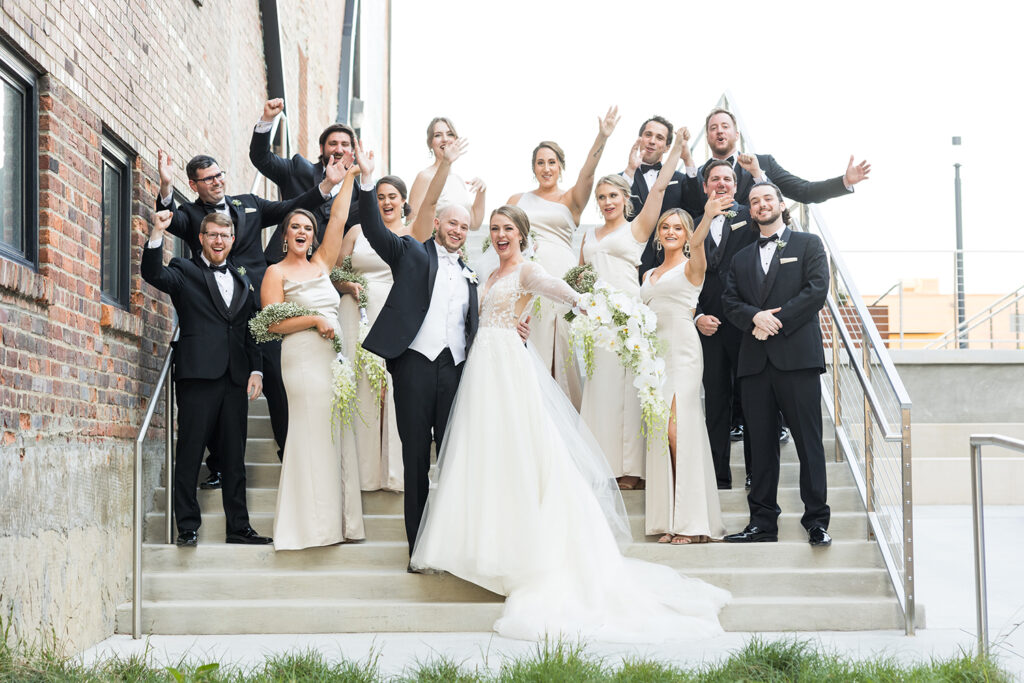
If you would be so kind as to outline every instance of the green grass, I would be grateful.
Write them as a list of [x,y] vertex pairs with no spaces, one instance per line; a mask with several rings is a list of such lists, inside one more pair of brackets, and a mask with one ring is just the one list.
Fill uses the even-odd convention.
[[[901,663],[892,658],[857,660],[816,648],[810,642],[797,639],[765,641],[755,638],[723,660],[696,668],[683,668],[653,660],[629,659],[613,664],[589,654],[583,645],[560,640],[537,644],[532,653],[522,657],[505,659],[495,671],[480,670],[443,656],[411,666],[402,676],[389,680],[423,683],[564,683],[615,682],[620,683],[659,682],[739,683],[825,682],[1002,683],[1012,679],[991,660],[962,651],[959,656],[910,664]],[[44,646],[13,647],[0,641],[0,681],[39,683],[71,681],[102,682],[226,682],[329,681],[371,683],[388,680],[380,673],[379,652],[372,652],[364,662],[325,659],[318,651],[310,650],[270,656],[262,664],[249,669],[222,667],[218,663],[182,661],[171,667],[153,667],[147,653],[125,658],[115,657],[87,667]]]

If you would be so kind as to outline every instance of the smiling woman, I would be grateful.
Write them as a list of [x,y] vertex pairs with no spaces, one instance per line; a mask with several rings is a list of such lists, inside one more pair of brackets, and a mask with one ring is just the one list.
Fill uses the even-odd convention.
[[[435,162],[418,173],[411,189],[409,201],[411,207],[413,220],[418,213],[430,182],[438,171],[444,156],[444,150],[459,140],[454,124],[448,117],[439,116],[432,119],[427,128],[427,145]],[[457,205],[463,207],[469,215],[468,228],[475,231],[482,225],[485,208],[486,185],[481,178],[474,178],[466,182],[453,171],[449,171],[437,205]]]

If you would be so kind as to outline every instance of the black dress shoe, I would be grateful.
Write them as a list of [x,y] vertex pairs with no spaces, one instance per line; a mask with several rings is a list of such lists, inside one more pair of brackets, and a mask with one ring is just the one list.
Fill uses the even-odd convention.
[[781,427],[780,429],[779,444],[787,444],[790,440],[790,433],[789,429],[785,427]]
[[735,442],[743,440],[744,436],[744,425],[737,425],[730,430],[730,441]]
[[736,543],[771,542],[778,542],[777,532],[769,532],[753,525],[748,525],[743,531],[723,537],[725,542]]
[[809,544],[812,546],[821,546],[825,547],[830,546],[832,542],[832,538],[827,532],[824,527],[818,526],[814,526],[808,530],[808,534]]
[[206,481],[200,483],[199,488],[205,490],[220,489],[222,485],[221,472],[211,472],[210,475]]
[[261,536],[251,527],[246,527],[245,529],[235,532],[231,532],[226,535],[225,542],[229,544],[241,544],[264,545],[272,543],[273,539],[269,537]]
[[751,475],[747,474],[745,478],[745,490],[750,490],[751,488]]
[[718,490],[731,490],[732,486],[731,483],[726,484],[720,483],[718,483],[717,486]]
[[197,546],[198,539],[196,530],[188,530],[186,531],[181,531],[176,540],[176,545],[179,547],[193,547]]

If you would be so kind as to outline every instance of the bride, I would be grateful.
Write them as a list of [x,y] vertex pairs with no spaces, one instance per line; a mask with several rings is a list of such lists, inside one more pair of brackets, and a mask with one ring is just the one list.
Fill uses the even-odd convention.
[[730,594],[696,579],[686,579],[667,567],[623,557],[619,549],[632,539],[618,486],[599,447],[539,357],[523,345],[514,327],[535,294],[560,304],[575,305],[580,296],[565,283],[521,256],[529,235],[529,218],[518,206],[505,205],[491,213],[490,238],[501,263],[482,289],[479,328],[467,359],[438,462],[439,484],[429,497],[410,564],[414,570],[443,570],[507,597],[502,615],[493,629],[507,638],[534,639],[560,635],[629,642],[645,642],[716,635],[722,631],[716,616]]

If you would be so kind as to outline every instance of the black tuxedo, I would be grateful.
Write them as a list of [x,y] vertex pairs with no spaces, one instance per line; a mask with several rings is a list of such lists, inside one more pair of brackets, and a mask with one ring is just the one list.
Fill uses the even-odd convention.
[[[374,193],[359,191],[359,201],[363,232],[373,249],[391,267],[394,283],[388,297],[363,343],[363,347],[385,359],[393,380],[397,425],[401,441],[405,476],[405,521],[410,554],[413,549],[429,487],[428,477],[431,441],[439,454],[463,365],[457,365],[447,347],[434,361],[409,348],[422,326],[430,304],[438,268],[438,253],[433,239],[421,243],[410,236],[398,237],[383,225]],[[465,324],[467,354],[478,326],[477,285],[467,278],[468,306]]]
[[[262,245],[262,228],[279,222],[296,207],[313,210],[323,202],[323,196],[317,186],[296,198],[280,202],[270,201],[251,194],[223,197],[235,227],[235,236],[231,250],[231,260],[235,265],[244,267],[247,277],[252,281],[258,306],[261,283],[267,264]],[[272,429],[279,449],[277,454],[282,455],[287,433],[288,417],[287,401],[280,369],[280,342],[269,342],[261,347],[264,369],[264,393],[267,399]],[[173,199],[168,207],[157,198],[157,209],[172,209],[173,215],[168,232],[184,240],[195,255],[202,252],[199,237],[201,222],[211,211],[197,201],[174,206]],[[216,472],[219,466],[214,448],[207,465]]]
[[[820,181],[807,181],[787,171],[770,154],[757,154],[758,163],[762,171],[769,181],[779,187],[785,197],[806,204],[823,202],[829,199],[853,193],[845,187],[842,176]],[[692,202],[685,207],[692,212],[702,212],[707,199],[703,189],[703,178],[704,164],[698,170],[697,178],[688,179],[690,192],[686,195]],[[735,162],[736,184],[735,200],[741,204],[747,204],[750,192],[755,183],[753,176]]]
[[239,273],[235,264],[229,263],[228,271],[234,280],[234,293],[229,307],[225,305],[212,272],[196,255],[192,261],[174,258],[166,268],[162,262],[162,247],[144,249],[141,264],[142,277],[149,283],[170,296],[178,316],[180,333],[176,346],[174,367],[179,427],[174,478],[174,512],[179,532],[199,529],[201,520],[196,490],[203,454],[209,444],[216,443],[222,475],[222,494],[228,534],[249,528],[249,519],[246,506],[244,452],[246,436],[247,403],[246,386],[251,371],[261,370],[261,355],[248,330],[248,322],[256,310],[255,288],[247,276]]
[[[270,132],[260,133],[254,130],[250,145],[249,157],[255,168],[278,186],[282,198],[289,200],[299,197],[321,182],[325,175],[323,161],[311,162],[297,153],[290,159],[281,158],[270,150]],[[268,264],[280,262],[283,258],[283,227],[279,225],[273,234],[265,249],[265,257]],[[322,243],[334,198],[330,197],[312,211],[317,221],[317,241]],[[357,198],[359,189],[354,187],[346,229],[359,223]]]
[[[666,189],[662,203],[662,212],[674,208],[682,208],[690,213],[691,217],[697,215],[688,207],[695,202],[691,195],[693,190],[685,174],[675,171]],[[641,256],[641,263],[637,270],[642,284],[644,274],[649,270],[658,266],[663,260],[663,254],[655,248],[656,231],[653,231]],[[631,203],[634,217],[640,213],[646,203],[649,193],[649,189],[639,169],[635,172],[631,190]],[[703,203],[699,203],[700,209],[703,212]]]
[[[736,253],[727,277],[723,298],[725,313],[742,334],[737,370],[740,379],[742,405],[751,443],[752,488],[748,497],[751,524],[770,532],[777,531],[779,459],[779,410],[792,431],[800,462],[800,489],[805,508],[802,523],[806,529],[816,526],[828,527],[830,511],[826,501],[827,489],[822,431],[820,374],[826,369],[818,313],[826,301],[829,283],[828,263],[821,240],[815,235],[786,229],[780,236],[785,245],[776,249],[766,275],[761,265],[761,250],[756,242]],[[781,308],[775,315],[783,325],[778,333],[761,342],[752,336],[753,316],[761,310]]]
[[[717,248],[710,233],[705,239],[704,244],[707,267],[695,314],[715,316],[721,323],[712,336],[699,335],[703,358],[703,383],[705,394],[705,417],[718,486],[725,488],[731,487],[732,479],[730,464],[730,426],[743,418],[738,409],[738,387],[736,383],[736,369],[740,344],[741,332],[725,315],[722,297],[726,276],[736,253],[756,240],[757,232],[746,206],[734,203],[735,217],[725,219],[720,243]],[[750,453],[749,438],[744,434],[744,460],[748,474],[750,469]]]

